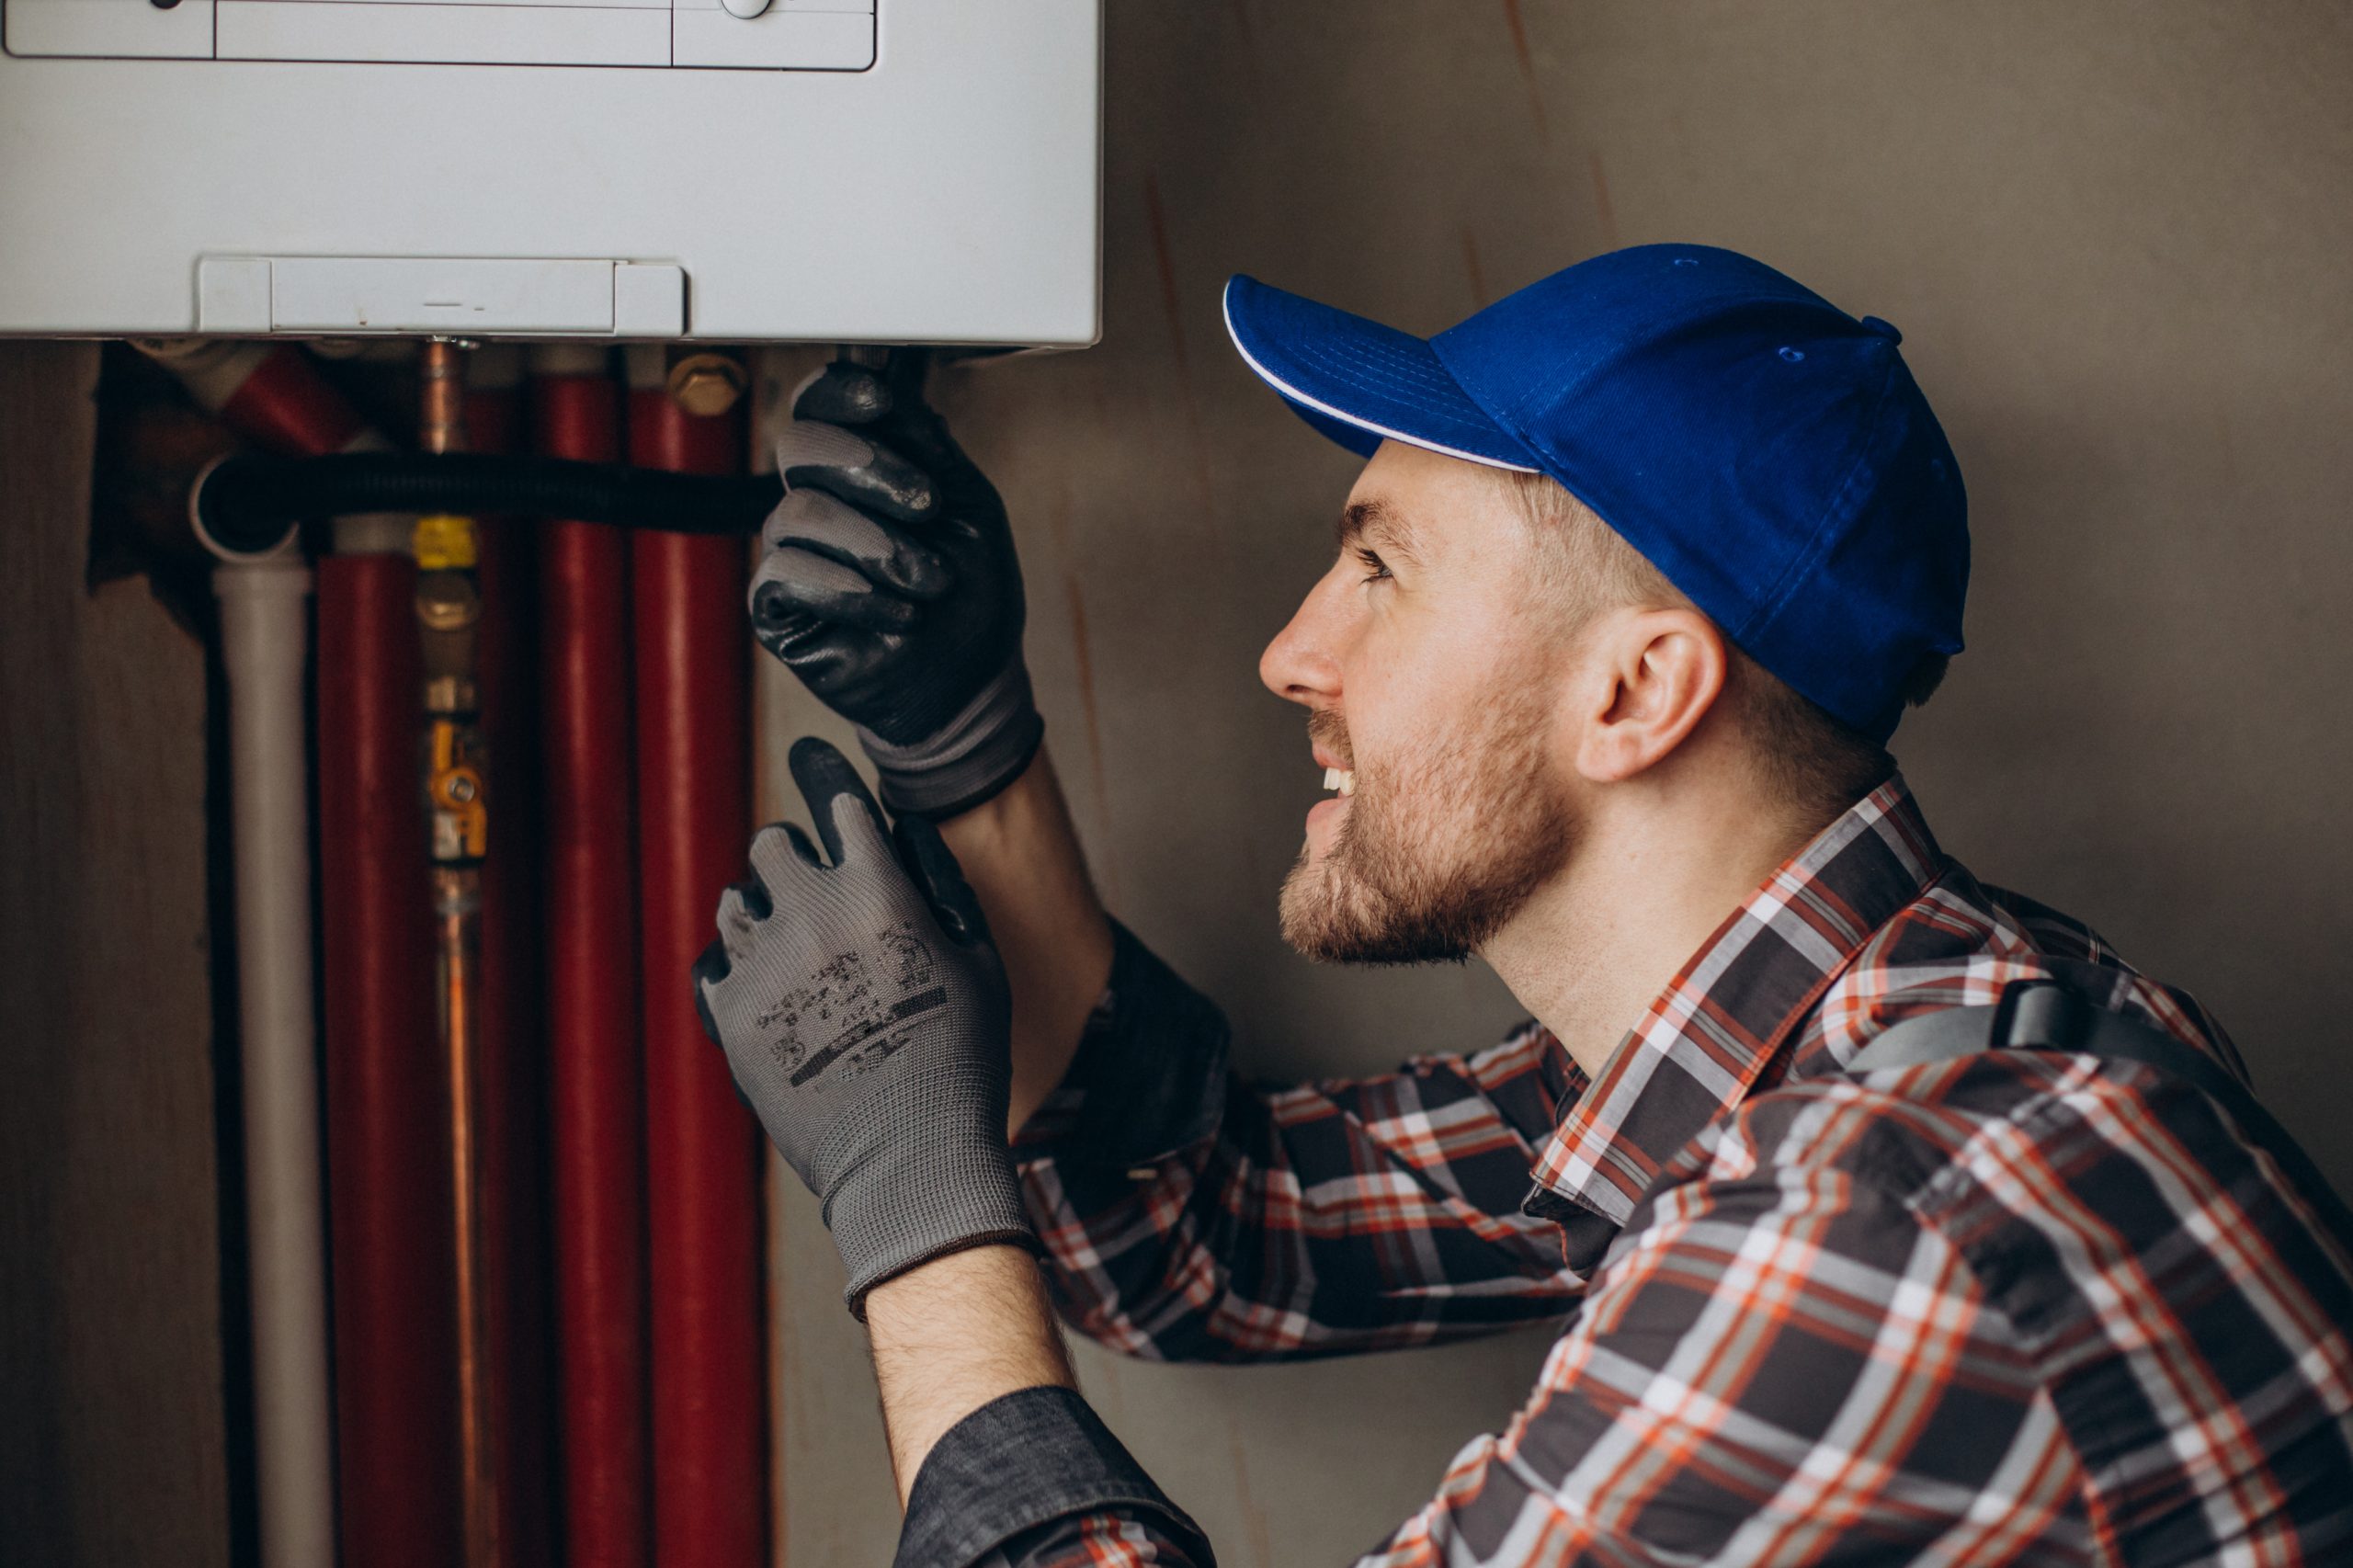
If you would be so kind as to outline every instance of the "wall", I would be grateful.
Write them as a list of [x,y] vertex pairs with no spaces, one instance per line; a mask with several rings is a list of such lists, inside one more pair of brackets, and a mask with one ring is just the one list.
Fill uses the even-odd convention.
[[[2353,1074],[2336,980],[2353,929],[2353,842],[2335,799],[2353,766],[2353,642],[2346,634],[2353,413],[2353,11],[2334,5],[1687,4],[1461,0],[1236,0],[1186,6],[1112,0],[1109,36],[1106,322],[1100,348],[960,374],[944,401],[1013,507],[1030,592],[1030,659],[1081,829],[1113,907],[1234,1016],[1245,1067],[1277,1076],[1379,1071],[1410,1051],[1487,1043],[1515,1009],[1480,970],[1366,973],[1311,968],[1278,943],[1271,898],[1318,786],[1297,711],[1256,687],[1256,653],[1327,559],[1330,522],[1356,464],[1290,417],[1230,352],[1216,305],[1222,278],[1237,269],[1420,332],[1594,251],[1651,240],[1706,240],[1758,254],[1849,308],[1894,321],[1964,462],[1978,550],[1967,653],[1897,749],[1947,846],[1976,869],[2093,921],[2134,961],[2197,992],[2232,1026],[2266,1094],[2345,1189],[2353,1191]],[[1087,1355],[1082,1373],[1108,1417],[1241,1568],[1345,1561],[1421,1502],[1453,1449],[1513,1410],[1545,1346],[1541,1333],[1464,1347],[1281,1369],[1161,1369]],[[837,1267],[794,1193],[779,1267],[787,1328],[789,1540],[794,1562],[881,1561],[893,1527],[861,1350],[836,1301]],[[804,699],[770,687],[772,756],[798,731]]]
[[226,1563],[230,1551],[210,991],[206,943],[205,683],[203,652],[134,579],[83,590],[97,353],[92,346],[0,344],[0,1560],[28,1567]]

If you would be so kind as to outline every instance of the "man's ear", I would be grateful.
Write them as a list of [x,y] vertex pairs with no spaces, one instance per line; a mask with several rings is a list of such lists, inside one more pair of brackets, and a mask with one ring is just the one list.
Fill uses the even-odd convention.
[[1654,767],[1685,741],[1719,699],[1726,681],[1728,655],[1722,634],[1704,614],[1688,607],[1627,608],[1605,614],[1591,629],[1584,660],[1586,672],[1574,757],[1579,775],[1595,783],[1621,782]]

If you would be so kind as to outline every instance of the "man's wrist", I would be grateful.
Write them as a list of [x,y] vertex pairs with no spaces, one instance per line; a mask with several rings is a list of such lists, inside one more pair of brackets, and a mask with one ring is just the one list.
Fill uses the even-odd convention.
[[937,733],[914,743],[897,744],[861,725],[858,740],[877,769],[882,798],[894,812],[915,812],[939,821],[966,812],[995,797],[1022,774],[1040,748],[1043,725],[1035,705],[1027,667],[1017,654],[1010,664],[974,694],[962,710]]
[[945,1433],[983,1405],[1027,1388],[1076,1386],[1035,1257],[1017,1245],[984,1244],[938,1256],[877,1285],[866,1295],[867,1322],[902,1503],[930,1449]]
[[1112,966],[1113,928],[1092,885],[1047,747],[1041,747],[1017,778],[985,802],[938,824],[981,903],[1006,969],[1014,1002],[1009,1136],[1023,1125],[1063,1078]]

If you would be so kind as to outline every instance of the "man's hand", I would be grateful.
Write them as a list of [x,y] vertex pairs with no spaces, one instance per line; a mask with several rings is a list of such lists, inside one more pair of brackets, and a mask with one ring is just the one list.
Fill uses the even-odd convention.
[[849,1277],[845,1300],[861,1317],[867,1290],[931,1258],[990,1242],[1036,1246],[1006,1148],[1009,1010],[1005,977],[975,899],[929,821],[902,815],[895,843],[855,769],[829,744],[803,738],[789,759],[824,844],[824,858],[790,824],[763,828],[750,846],[751,875],[721,897],[718,937],[693,967],[696,999],[706,1029],[725,1052],[736,1082],[781,1153],[817,1197]]
[[1037,750],[1041,730],[1021,654],[1025,598],[1003,502],[922,399],[925,356],[901,351],[883,373],[836,361],[801,392],[776,456],[787,494],[763,529],[767,553],[749,589],[755,635],[826,704],[856,723],[893,812],[950,817],[996,794],[1020,774]]
[[1020,652],[1025,600],[1003,503],[921,400],[923,357],[899,352],[881,374],[846,362],[832,365],[801,392],[777,456],[789,492],[764,530],[768,552],[749,590],[756,636],[827,704],[857,724],[892,811],[936,820],[991,916],[1015,999],[1013,1121],[1017,1127],[1062,1079],[1108,973],[1113,940],[1046,755]]

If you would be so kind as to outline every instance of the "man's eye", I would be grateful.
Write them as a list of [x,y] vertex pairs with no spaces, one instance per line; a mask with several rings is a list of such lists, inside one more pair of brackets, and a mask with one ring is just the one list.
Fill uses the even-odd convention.
[[1362,581],[1368,583],[1388,579],[1392,575],[1378,553],[1368,548],[1357,547],[1353,552],[1366,572]]

